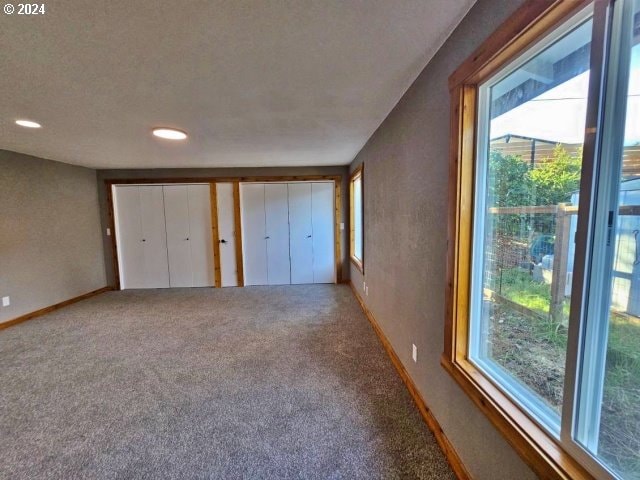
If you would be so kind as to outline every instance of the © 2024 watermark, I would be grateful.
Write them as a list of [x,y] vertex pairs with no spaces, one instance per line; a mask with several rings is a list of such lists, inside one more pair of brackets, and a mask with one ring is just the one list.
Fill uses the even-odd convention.
[[10,3],[6,3],[3,7],[3,13],[6,15],[42,15],[46,14],[47,9],[45,3],[18,3],[14,4]]

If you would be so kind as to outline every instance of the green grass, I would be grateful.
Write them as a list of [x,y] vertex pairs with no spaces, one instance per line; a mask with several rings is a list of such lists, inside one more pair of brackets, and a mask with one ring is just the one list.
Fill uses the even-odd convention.
[[[531,274],[527,271],[521,268],[512,268],[502,270],[502,282],[500,283],[499,274],[491,288],[502,296],[543,316],[549,315],[549,308],[551,301],[551,286],[542,282],[534,281]],[[563,312],[566,319],[569,317],[569,302],[565,301],[563,308]]]
[[610,319],[609,340],[609,347],[614,348],[618,352],[640,363],[640,320],[633,318],[626,317],[613,314]]
[[[612,313],[609,319],[609,330],[600,445],[600,454],[610,463],[622,471],[633,472],[640,470],[640,319],[629,315]],[[503,269],[501,288],[498,278],[491,287],[496,293],[538,314],[537,318],[528,319],[528,324],[535,340],[546,340],[559,352],[566,352],[567,329],[550,318],[549,311],[551,296],[551,286],[534,280],[527,270],[519,268]],[[563,307],[563,312],[567,319],[569,315],[569,302],[567,298]]]
[[548,314],[551,294],[550,285],[533,281],[532,277],[528,272],[518,268],[504,269],[502,273],[501,293],[499,292],[500,288],[499,279],[495,282],[499,284],[493,289],[504,297],[529,309],[544,315]]
[[[503,269],[502,276],[502,286],[500,295],[543,316],[548,316],[551,299],[551,286],[544,283],[534,281],[528,271],[520,268]],[[640,362],[640,319],[631,317],[612,314],[610,319],[609,340],[609,350],[613,350],[619,354],[627,356]],[[540,330],[548,335],[555,336],[563,330],[554,322],[549,319],[549,324],[541,326]],[[570,306],[567,298],[563,306],[564,317],[568,319]],[[496,279],[492,289],[499,293],[499,279]]]

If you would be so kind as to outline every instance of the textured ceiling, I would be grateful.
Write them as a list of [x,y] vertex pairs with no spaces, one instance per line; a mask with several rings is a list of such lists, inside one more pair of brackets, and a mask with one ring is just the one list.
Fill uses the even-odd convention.
[[[95,168],[134,168],[313,165],[336,165],[350,162],[467,11],[475,0],[183,0],[179,1],[135,0],[46,0],[46,14],[34,16],[0,14],[0,148]],[[173,143],[150,136],[153,126],[174,126],[189,132],[188,141]],[[44,125],[40,130],[23,129],[13,123],[18,118],[32,119]]]

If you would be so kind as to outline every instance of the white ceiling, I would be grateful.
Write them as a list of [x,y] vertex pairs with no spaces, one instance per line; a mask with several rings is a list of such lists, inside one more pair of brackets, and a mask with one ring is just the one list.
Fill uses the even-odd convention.
[[[350,162],[476,0],[115,0],[47,0],[44,16],[0,15],[0,148],[95,168],[130,168],[337,165]],[[175,126],[190,133],[187,142],[168,142],[150,136],[153,126]],[[19,127],[13,122],[20,117],[41,122],[39,131]]]

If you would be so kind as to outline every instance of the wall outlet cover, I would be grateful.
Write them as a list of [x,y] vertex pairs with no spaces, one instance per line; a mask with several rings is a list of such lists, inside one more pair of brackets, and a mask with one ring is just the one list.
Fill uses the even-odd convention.
[[2,297],[2,306],[5,307],[9,306],[10,304],[10,297],[8,296],[4,296],[6,297]]
[[412,358],[414,362],[417,362],[417,347],[414,343],[412,346]]

